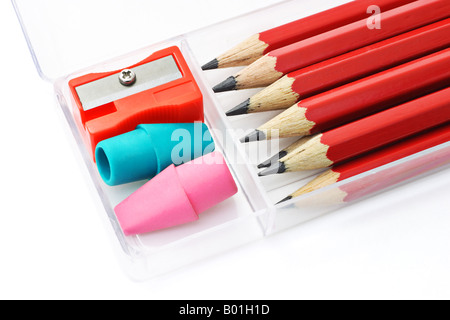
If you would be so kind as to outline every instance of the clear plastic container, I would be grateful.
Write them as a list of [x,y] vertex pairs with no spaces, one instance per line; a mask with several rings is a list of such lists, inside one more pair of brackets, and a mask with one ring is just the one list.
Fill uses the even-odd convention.
[[[136,279],[145,279],[256,240],[315,218],[402,184],[413,181],[439,170],[450,170],[450,142],[281,204],[275,205],[277,201],[296,190],[320,171],[315,171],[258,178],[256,165],[291,143],[293,139],[246,144],[238,142],[242,135],[274,116],[277,111],[231,118],[226,117],[224,111],[253,95],[258,89],[219,94],[213,94],[212,86],[236,72],[236,68],[203,72],[200,66],[242,40],[260,31],[322,11],[348,1],[317,0],[313,2],[304,0],[281,1],[267,0],[258,2],[260,7],[269,6],[225,21],[171,38],[172,32],[183,32],[183,20],[190,17],[179,13],[187,5],[185,1],[170,1],[180,6],[167,5],[167,12],[153,12],[151,1],[112,1],[12,0],[39,73],[42,78],[53,83],[56,97],[76,140],[105,209],[115,236],[120,242],[129,275]],[[156,51],[174,45],[180,48],[204,95],[205,121],[211,130],[218,150],[224,154],[239,188],[238,194],[201,215],[199,221],[161,231],[130,237],[124,236],[116,219],[113,208],[147,181],[113,187],[109,187],[102,181],[81,137],[78,124],[73,115],[75,103],[68,86],[68,80],[89,73],[116,70],[140,61]],[[255,9],[254,3],[238,5],[239,1],[228,1],[236,8],[227,13],[231,17]],[[358,191],[356,197],[347,197],[342,193],[347,188]],[[163,28],[169,23],[172,28]],[[214,19],[213,13],[207,19]],[[176,6],[177,14],[172,11]]]

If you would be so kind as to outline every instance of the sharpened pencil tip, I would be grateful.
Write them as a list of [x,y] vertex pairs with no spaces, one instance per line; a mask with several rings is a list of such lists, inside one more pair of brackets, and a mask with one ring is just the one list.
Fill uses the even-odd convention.
[[285,198],[278,202],[277,205],[288,201],[294,198],[291,196],[289,196]]
[[219,63],[217,59],[214,59],[202,66],[202,69],[203,71],[217,69],[219,67]]
[[236,83],[237,85],[236,78],[233,76],[231,76],[221,83],[217,85],[213,88],[213,91],[216,93],[225,92],[229,91],[236,90]]
[[265,161],[258,165],[258,169],[266,168],[270,167],[273,163],[277,162],[281,159],[287,155],[287,151],[285,151],[283,150],[271,158]]
[[256,130],[244,137],[240,140],[243,143],[245,143],[257,141],[261,141],[266,139],[266,137],[265,133],[259,130]]
[[247,99],[247,100],[243,102],[237,106],[230,110],[226,113],[227,116],[231,116],[247,114],[248,112],[249,107],[250,103],[250,99]]
[[280,162],[279,162],[272,165],[268,168],[259,173],[259,176],[262,177],[271,175],[284,173],[286,170],[284,163]]

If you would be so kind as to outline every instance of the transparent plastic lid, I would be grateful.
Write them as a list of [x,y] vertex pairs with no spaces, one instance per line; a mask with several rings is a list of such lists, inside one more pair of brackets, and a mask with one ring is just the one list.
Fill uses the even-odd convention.
[[[50,81],[100,62],[170,38],[197,29],[280,2],[282,0],[229,0],[225,2],[218,0],[197,0],[193,1],[179,0],[162,1],[158,0],[79,0],[75,1],[65,0],[12,0],[21,24],[36,66],[41,77]],[[188,14],[198,10],[204,12],[203,19],[194,19]]]

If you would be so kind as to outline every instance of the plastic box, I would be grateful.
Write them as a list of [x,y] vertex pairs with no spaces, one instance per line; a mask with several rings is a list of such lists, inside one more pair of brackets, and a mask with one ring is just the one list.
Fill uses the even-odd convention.
[[[42,78],[53,83],[56,97],[70,127],[103,204],[114,234],[121,246],[128,273],[133,278],[142,280],[259,239],[328,213],[394,187],[440,170],[450,170],[450,142],[360,175],[277,206],[273,204],[296,190],[320,171],[284,174],[260,179],[255,166],[296,139],[245,144],[238,142],[242,135],[274,116],[277,112],[226,118],[224,111],[253,95],[258,89],[218,94],[213,94],[212,86],[236,72],[235,68],[202,72],[200,66],[250,35],[346,2],[325,0],[259,1],[259,6],[274,5],[160,42],[167,32],[160,26],[174,21],[165,21],[173,7],[162,13],[153,13],[151,1],[112,1],[12,0],[39,73]],[[237,195],[202,214],[198,222],[138,236],[124,237],[112,208],[145,183],[145,181],[111,188],[102,181],[82,139],[72,111],[75,105],[68,86],[68,80],[88,73],[115,70],[141,61],[155,51],[174,45],[180,48],[204,95],[206,125],[211,129],[218,150],[224,154],[239,188]],[[357,198],[346,201],[341,193],[346,187],[357,191]],[[229,14],[238,15],[250,10],[255,5],[242,4]],[[187,1],[172,1],[183,9]],[[177,20],[177,27],[172,29],[182,30],[182,21]],[[122,22],[126,18],[125,29]]]

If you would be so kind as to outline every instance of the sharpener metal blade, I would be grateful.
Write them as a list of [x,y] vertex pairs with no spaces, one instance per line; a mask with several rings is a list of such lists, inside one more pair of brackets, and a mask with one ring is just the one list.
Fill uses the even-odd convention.
[[136,74],[136,81],[134,85],[128,87],[121,84],[119,80],[119,73],[79,86],[75,88],[81,103],[84,111],[87,111],[106,104],[153,88],[170,82],[179,79],[183,76],[178,67],[172,55],[165,57],[130,69]]

